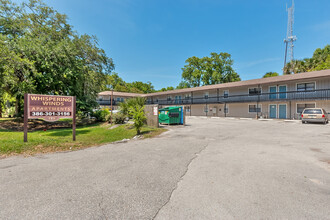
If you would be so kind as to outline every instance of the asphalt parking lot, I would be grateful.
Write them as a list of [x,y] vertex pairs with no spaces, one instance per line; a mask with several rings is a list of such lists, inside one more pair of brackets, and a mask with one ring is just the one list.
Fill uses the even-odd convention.
[[135,140],[124,143],[106,145],[73,152],[46,154],[27,158],[15,157],[0,160],[0,219],[222,219],[330,219],[330,125],[312,124],[303,124],[295,122],[205,118],[187,118],[187,126],[171,127],[169,131],[156,138],[143,140]]

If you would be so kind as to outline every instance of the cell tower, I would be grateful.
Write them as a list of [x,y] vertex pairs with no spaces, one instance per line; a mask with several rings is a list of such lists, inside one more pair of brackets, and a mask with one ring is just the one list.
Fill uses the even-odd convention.
[[294,0],[292,0],[292,5],[291,7],[286,9],[288,13],[288,18],[287,31],[287,35],[285,40],[284,38],[285,48],[285,53],[284,66],[283,71],[284,71],[287,61],[287,56],[290,60],[289,62],[293,61],[294,57],[294,51],[293,53],[294,46],[293,42],[297,40],[297,37],[293,35],[294,14]]

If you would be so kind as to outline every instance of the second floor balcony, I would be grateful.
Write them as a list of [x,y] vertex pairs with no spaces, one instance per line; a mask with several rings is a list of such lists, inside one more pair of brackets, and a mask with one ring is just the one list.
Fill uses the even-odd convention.
[[301,100],[326,100],[330,99],[330,89],[319,89],[321,90],[298,91],[279,92],[267,93],[256,94],[250,95],[251,94],[233,95],[220,96],[198,97],[192,97],[181,99],[180,98],[174,99],[161,100],[154,97],[153,100],[147,100],[147,104],[175,105],[196,104],[229,103],[252,102],[280,101]]
[[[96,100],[99,105],[105,105],[110,106],[111,104],[111,100]],[[112,103],[112,105],[118,105],[123,101],[119,100],[113,100]]]

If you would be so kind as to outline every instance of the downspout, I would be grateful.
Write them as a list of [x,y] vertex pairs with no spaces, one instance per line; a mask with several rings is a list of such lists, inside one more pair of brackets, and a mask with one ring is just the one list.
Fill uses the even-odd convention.
[[[217,103],[219,103],[219,89],[217,89]],[[219,108],[218,108],[215,116],[216,116],[220,115],[217,113],[219,112]]]
[[292,117],[291,112],[292,111],[291,107],[292,109],[291,104],[291,100],[289,101],[290,107],[290,119],[292,119],[292,118],[291,115]]
[[205,114],[207,117],[208,113],[207,104],[207,100],[204,92],[205,107]]
[[[257,115],[257,120],[259,118],[259,114],[258,107],[260,100],[260,96],[261,90],[260,93],[258,92],[257,107],[256,105]],[[258,91],[260,88],[260,83],[258,86]]]
[[226,101],[224,105],[224,108],[225,118],[227,114],[226,107]]
[[193,92],[191,92],[191,103],[190,107],[191,105],[190,112],[190,117],[192,115],[192,111],[193,97]]
[[205,108],[206,112],[205,110],[206,117],[208,115],[207,102],[205,107],[207,108]]

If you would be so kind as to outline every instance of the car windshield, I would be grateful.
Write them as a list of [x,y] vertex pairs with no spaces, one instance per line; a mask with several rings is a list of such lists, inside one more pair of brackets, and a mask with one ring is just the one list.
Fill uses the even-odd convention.
[[321,109],[306,109],[303,114],[322,114],[322,113]]

